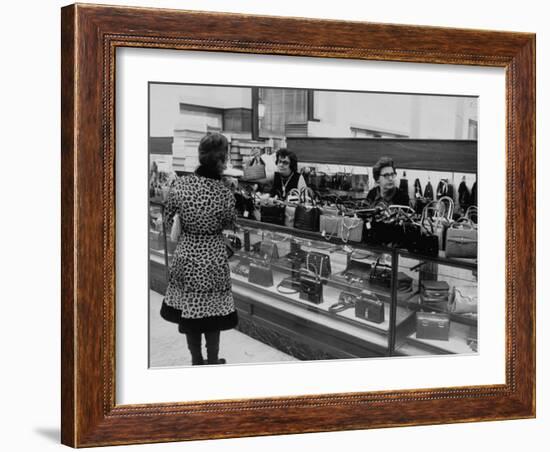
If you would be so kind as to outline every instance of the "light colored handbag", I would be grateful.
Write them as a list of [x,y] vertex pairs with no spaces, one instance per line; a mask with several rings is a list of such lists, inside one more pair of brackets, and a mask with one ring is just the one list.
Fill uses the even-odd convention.
[[330,239],[334,237],[341,238],[342,228],[342,222],[344,217],[336,215],[326,214],[321,214],[320,217],[320,226],[319,228],[321,233],[326,239]]
[[345,242],[351,241],[354,242],[361,242],[362,238],[363,229],[364,221],[356,216],[352,217],[342,217],[341,232],[341,239]]
[[446,240],[446,246],[445,251],[446,257],[465,258],[477,258],[477,245],[478,241],[477,236],[477,229],[475,229],[471,221],[465,218],[461,218],[451,225],[447,231]]
[[299,201],[300,195],[299,191],[296,189],[292,189],[288,194],[285,204],[286,205],[285,214],[285,227],[294,227],[294,220],[296,207]]
[[478,309],[478,289],[476,285],[470,285],[468,286],[457,286],[453,287],[452,295],[451,296],[450,311],[457,314],[477,313]]

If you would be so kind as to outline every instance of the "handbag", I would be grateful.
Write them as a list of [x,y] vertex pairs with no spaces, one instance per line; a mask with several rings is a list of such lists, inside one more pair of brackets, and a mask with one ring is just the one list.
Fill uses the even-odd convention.
[[405,247],[412,253],[437,257],[439,254],[439,238],[434,232],[434,227],[432,222],[427,217],[430,207],[429,203],[424,209],[419,223],[413,221],[409,222],[404,225],[404,237]]
[[239,237],[233,234],[224,234],[224,238],[228,259],[229,259],[234,255],[235,251],[237,251],[241,249],[242,245],[242,243]]
[[262,205],[260,208],[261,222],[274,224],[279,225],[285,225],[285,213],[286,209],[284,204],[275,204],[271,205]]
[[284,225],[287,227],[294,227],[294,222],[296,206],[298,205],[300,198],[300,192],[296,189],[291,189],[288,194],[285,203],[285,216]]
[[326,239],[330,239],[334,237],[341,238],[342,225],[343,217],[338,215],[326,214],[321,214],[319,218],[319,228],[321,233]]
[[472,285],[468,286],[454,286],[451,294],[450,311],[456,314],[466,314],[477,313],[478,309],[478,302],[477,285]]
[[277,244],[271,240],[263,240],[253,245],[253,249],[257,254],[259,258],[266,262],[273,262],[279,259],[279,256]]
[[328,278],[331,273],[331,267],[330,256],[326,254],[314,251],[305,253],[305,257],[302,262],[307,270],[311,266],[317,270],[319,276],[323,278]]
[[[313,191],[308,188],[302,190],[300,194],[300,202],[296,208],[294,220],[294,227],[298,229],[313,231],[319,231],[320,211],[315,200]],[[306,195],[311,193],[311,205],[306,205]]]
[[465,258],[477,258],[477,229],[475,229],[472,222],[466,218],[462,218],[449,227],[447,232],[445,253],[446,257]]
[[252,283],[266,287],[270,287],[273,286],[273,274],[271,266],[268,263],[260,261],[251,261],[249,268],[248,281]]
[[254,181],[267,178],[266,177],[265,165],[260,157],[255,157],[250,160],[247,164],[243,166],[243,175],[242,180],[247,181]]
[[350,241],[355,242],[361,242],[364,225],[364,221],[356,216],[352,217],[342,217],[341,230],[341,237],[342,241],[346,242]]
[[450,325],[450,315],[443,313],[436,313],[416,312],[416,337],[419,339],[424,339],[448,341],[449,339]]
[[429,311],[448,312],[449,308],[449,284],[445,281],[438,281],[426,280],[421,282],[420,297],[420,309],[424,311]]
[[170,240],[174,242],[177,242],[180,235],[182,231],[181,223],[179,214],[175,214],[170,234]]
[[381,323],[385,321],[384,303],[380,301],[376,294],[367,290],[363,290],[358,297],[355,303],[355,316],[375,323]]
[[[392,271],[391,265],[380,264],[380,258],[378,258],[370,274],[369,280],[371,284],[380,286],[386,289],[391,289]],[[402,272],[397,272],[397,279],[396,283],[398,292],[407,292],[412,290],[413,279],[404,273]]]
[[320,277],[316,269],[312,270],[304,268],[300,269],[299,275],[300,285],[300,299],[316,304],[321,304],[323,301],[323,285]]

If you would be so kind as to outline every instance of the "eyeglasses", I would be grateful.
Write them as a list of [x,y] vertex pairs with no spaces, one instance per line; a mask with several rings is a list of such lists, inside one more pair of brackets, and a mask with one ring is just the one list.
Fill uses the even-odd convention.
[[397,174],[395,173],[397,172],[390,172],[392,173],[388,173],[380,174],[380,176],[385,178],[386,179],[395,178]]
[[279,165],[284,166],[288,166],[290,165],[290,161],[286,160],[280,160],[276,163]]

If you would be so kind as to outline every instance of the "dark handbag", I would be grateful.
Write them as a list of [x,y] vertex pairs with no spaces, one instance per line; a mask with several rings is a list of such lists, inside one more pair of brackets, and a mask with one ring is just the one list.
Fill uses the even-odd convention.
[[323,285],[317,269],[312,265],[313,270],[302,268],[299,273],[300,283],[300,299],[316,304],[321,304],[323,301]]
[[285,226],[285,205],[277,204],[272,205],[265,205],[260,207],[261,217],[261,222],[262,222]]
[[410,222],[404,224],[404,246],[412,253],[435,257],[439,255],[440,244],[438,236],[434,232],[432,222],[425,216],[426,210],[425,208],[420,223]]
[[[296,208],[294,216],[294,227],[298,229],[306,230],[315,232],[319,231],[320,215],[320,210],[317,206],[314,197],[314,192],[310,189],[304,189],[300,194],[300,203]],[[306,205],[306,194],[311,194],[311,199],[312,205]]]
[[270,265],[264,262],[252,261],[250,264],[249,270],[248,281],[252,283],[260,285],[266,287],[270,287],[274,285],[273,278],[273,273]]
[[450,314],[436,313],[416,312],[416,337],[419,339],[424,339],[448,341],[449,339],[450,325]]
[[426,280],[421,282],[420,299],[421,311],[430,311],[447,312],[449,308],[449,286],[447,282],[443,281],[436,281]]
[[318,252],[308,252],[304,254],[303,259],[303,263],[306,269],[309,269],[310,265],[317,269],[320,277],[324,278],[328,278],[332,272],[331,267],[330,256],[326,254]]
[[224,234],[224,240],[225,242],[228,259],[229,259],[234,255],[235,251],[237,251],[241,249],[242,245],[240,238],[235,235],[231,234]]
[[[389,290],[391,288],[392,270],[390,266],[384,264],[380,264],[380,259],[379,258],[370,274],[370,283]],[[404,273],[399,271],[397,274],[397,279],[396,283],[398,292],[407,292],[412,290],[413,279]]]
[[384,304],[372,291],[363,290],[360,294],[355,303],[355,316],[375,323],[380,323],[384,322],[385,318]]

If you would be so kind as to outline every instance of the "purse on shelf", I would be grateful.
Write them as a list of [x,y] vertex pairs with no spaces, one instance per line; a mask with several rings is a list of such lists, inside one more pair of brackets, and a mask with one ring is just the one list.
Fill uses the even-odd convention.
[[447,341],[449,340],[450,326],[450,315],[445,313],[438,313],[416,312],[416,335],[417,339],[423,339]]
[[439,238],[434,232],[433,224],[427,217],[429,210],[429,205],[423,211],[420,222],[410,222],[405,224],[404,226],[405,247],[412,253],[436,257],[439,255]]
[[273,272],[270,264],[266,262],[258,261],[251,261],[249,266],[249,270],[248,281],[255,284],[260,285],[264,287],[270,287],[274,285],[273,278]]
[[[320,210],[317,206],[314,193],[311,189],[307,188],[302,190],[300,193],[300,202],[296,207],[294,219],[294,227],[298,229],[317,232],[319,229]],[[307,194],[311,194],[311,204],[307,204]]]
[[296,189],[291,189],[289,192],[285,201],[285,215],[284,226],[289,227],[294,227],[294,221],[296,208],[300,200],[300,192]]
[[361,242],[362,240],[364,224],[364,221],[356,216],[350,217],[342,216],[341,231],[341,237],[342,241],[346,242],[350,241],[355,242]]
[[342,291],[339,296],[338,302],[331,305],[328,309],[330,313],[336,313],[341,312],[354,307],[357,300],[357,296],[350,292]]
[[427,311],[448,312],[449,308],[449,284],[445,281],[441,281],[423,280],[420,285],[420,309],[423,311]]
[[326,254],[314,251],[309,252],[304,252],[302,259],[302,263],[307,270],[312,266],[316,269],[320,277],[324,278],[328,278],[331,274],[332,271],[331,268],[330,256]]
[[274,224],[284,226],[285,224],[285,216],[286,208],[284,204],[277,203],[270,205],[262,205],[260,208],[261,222]]
[[367,290],[363,290],[359,295],[355,303],[355,315],[357,318],[361,318],[374,323],[383,323],[385,319],[384,303],[380,300],[376,294]]
[[458,220],[450,226],[447,232],[445,253],[447,258],[477,258],[477,230],[473,225],[472,221],[464,218]]
[[473,314],[478,312],[478,289],[476,285],[470,285],[468,286],[455,286],[452,291],[450,305],[450,311],[455,314]]
[[267,262],[273,262],[279,259],[279,256],[277,244],[271,240],[266,239],[254,244],[253,249],[257,254],[259,258]]
[[320,222],[319,229],[322,235],[328,240],[335,237],[341,238],[342,222],[344,217],[339,215],[325,214],[321,214],[319,220]]
[[309,268],[301,268],[299,272],[300,290],[300,299],[316,304],[321,304],[323,301],[323,285],[317,269],[312,264]]

